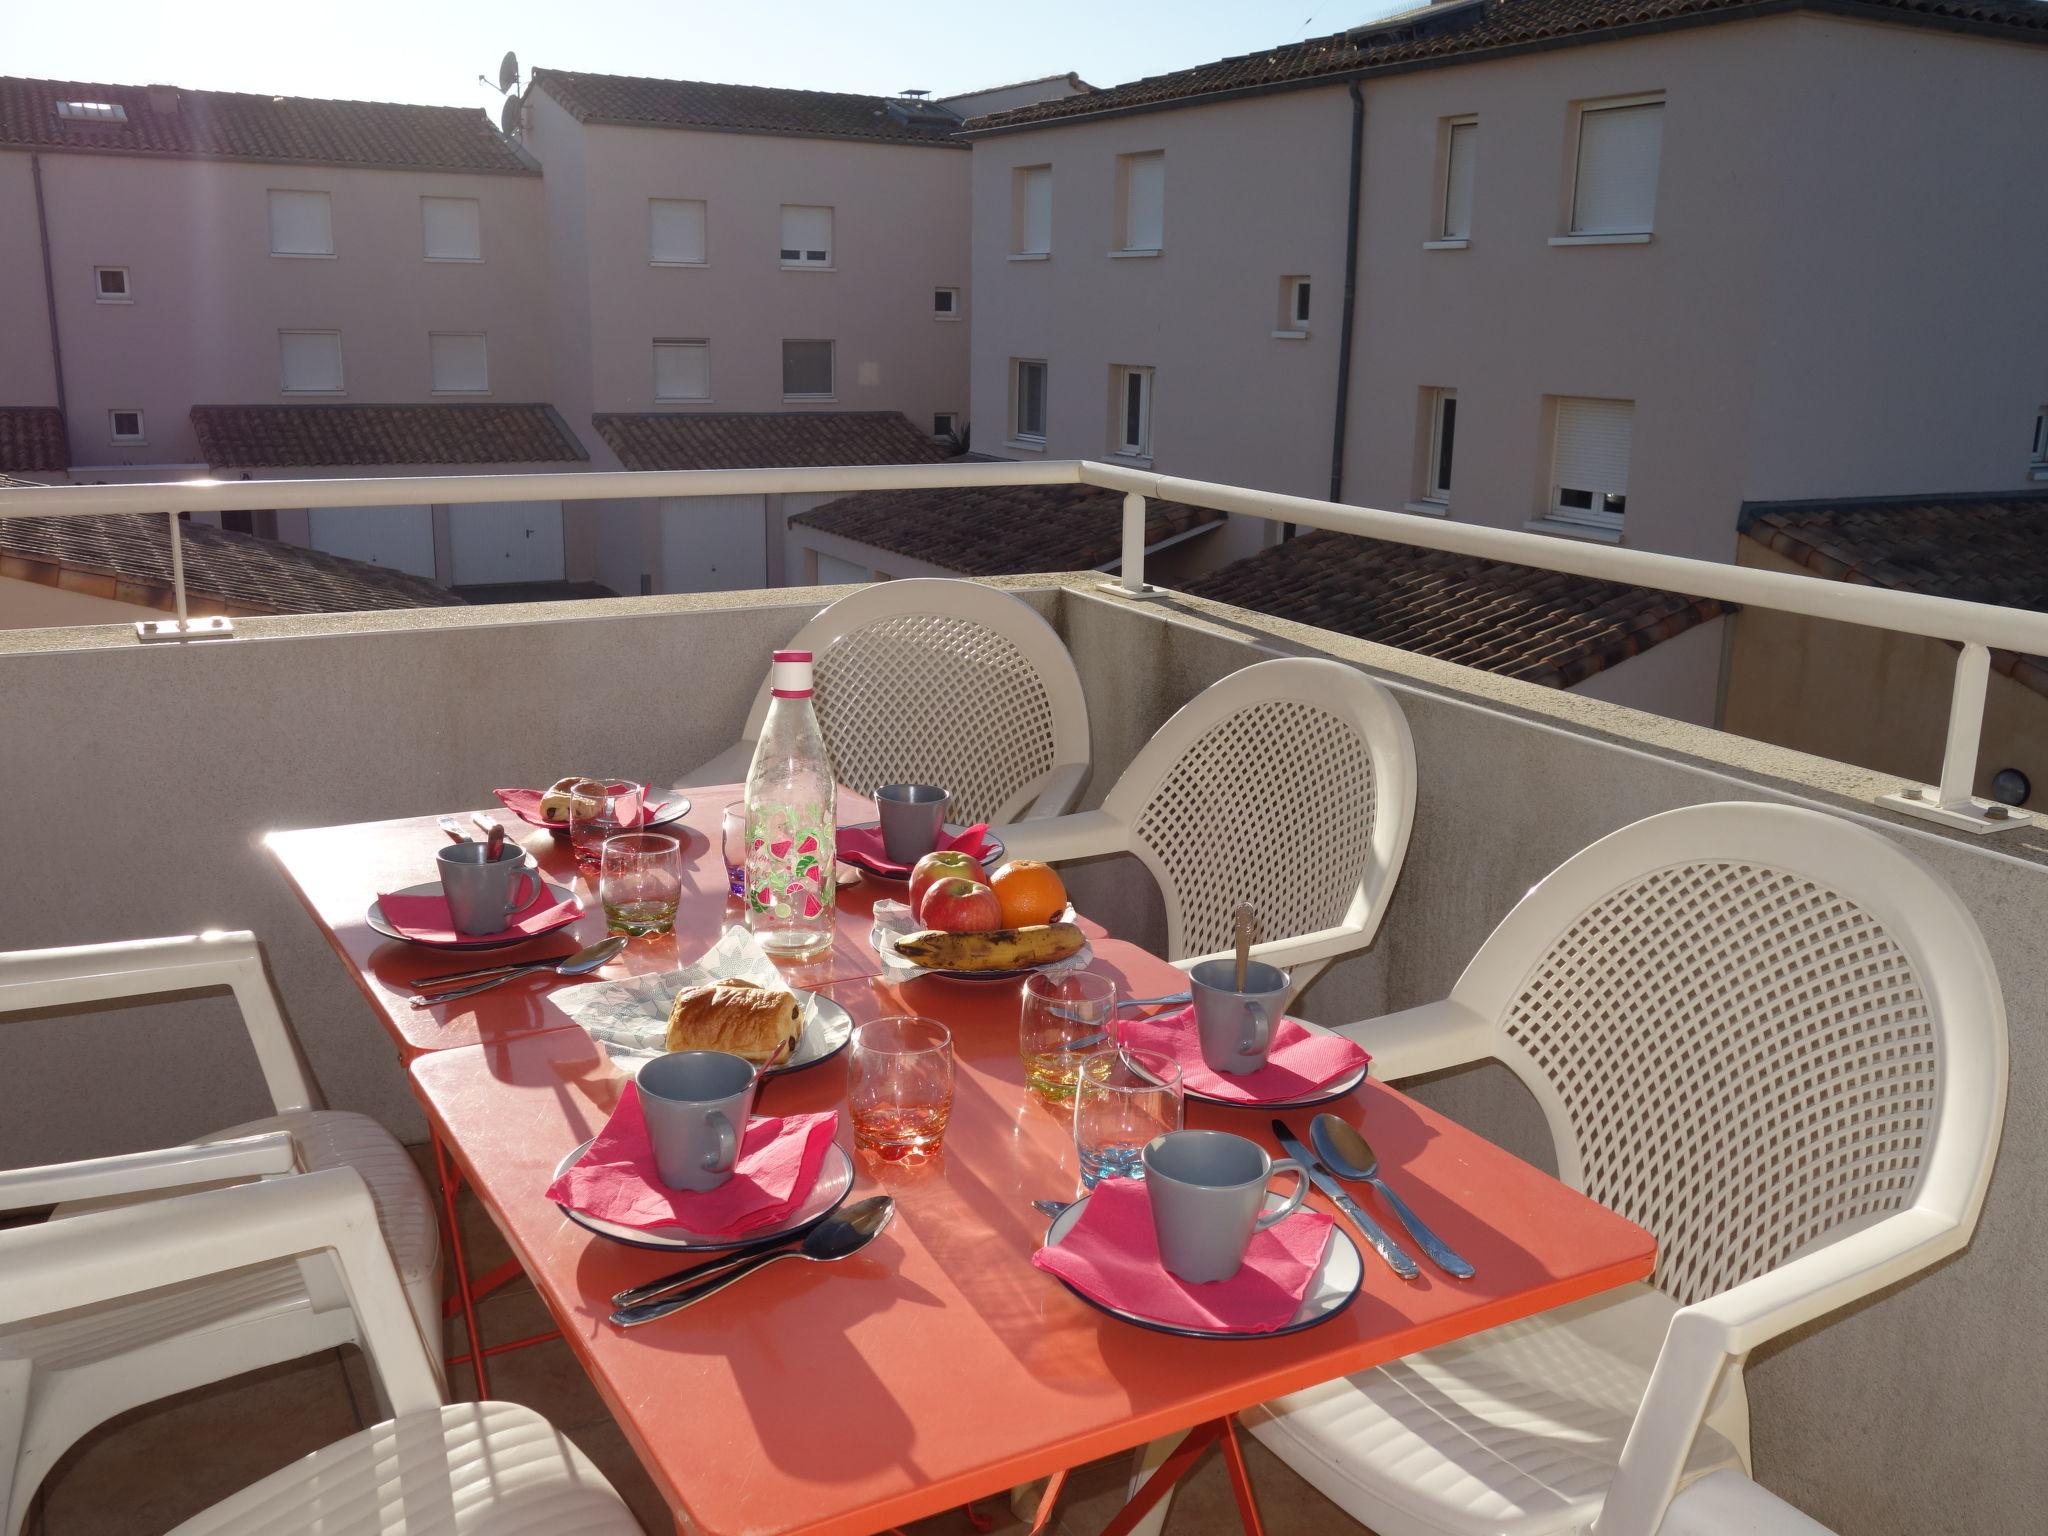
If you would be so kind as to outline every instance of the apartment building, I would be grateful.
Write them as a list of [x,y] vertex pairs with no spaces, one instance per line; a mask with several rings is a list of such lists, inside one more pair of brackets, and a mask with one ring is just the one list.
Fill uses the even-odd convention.
[[[1743,505],[1821,497],[1985,493],[2024,487],[2039,463],[2048,386],[2048,287],[2014,254],[2048,249],[2048,205],[2031,195],[2048,120],[2048,4],[1998,0],[1959,11],[1918,0],[1667,5],[1606,0],[1455,0],[1354,31],[973,120],[975,241],[974,403],[978,446],[1016,458],[1091,455],[1174,473],[1694,557],[1735,560]],[[1723,622],[1712,619],[1667,635],[1661,618],[1609,648],[1610,662],[1658,651],[1580,685],[1696,719],[1716,718]],[[1255,534],[1229,529],[1210,550],[1243,556]]]
[[[907,420],[926,441],[951,445],[965,428],[970,290],[967,226],[969,161],[955,112],[928,101],[537,69],[524,98],[523,146],[542,163],[557,398],[574,420],[604,423],[591,447],[600,468],[750,468],[755,445],[771,441],[790,463],[897,462]],[[588,507],[596,577],[619,592],[736,589],[770,585],[784,573],[787,518],[827,498],[730,497]]]
[[[263,480],[424,470],[585,468],[586,452],[550,406],[545,253],[535,238],[542,212],[539,169],[475,110],[3,78],[0,82],[0,290],[8,294],[0,405],[59,408],[72,479],[153,479],[213,472]],[[564,573],[559,510],[541,507],[295,509],[282,489],[276,511],[238,516],[236,526],[446,583],[557,579]]]

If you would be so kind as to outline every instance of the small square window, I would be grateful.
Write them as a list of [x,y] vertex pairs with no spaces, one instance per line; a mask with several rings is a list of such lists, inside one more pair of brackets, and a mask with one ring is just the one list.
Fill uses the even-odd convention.
[[144,426],[144,416],[140,410],[114,409],[109,412],[110,440],[116,444],[142,444],[147,442]]
[[424,259],[432,261],[481,261],[480,202],[472,198],[427,196],[421,198],[424,246]]
[[96,301],[102,303],[131,303],[133,299],[131,290],[129,269],[122,267],[94,267]]
[[1580,110],[1579,141],[1569,230],[1572,235],[1648,234],[1653,227],[1664,112],[1662,99],[1637,100],[1590,105]]
[[268,194],[271,253],[278,256],[297,257],[331,257],[335,254],[330,193],[324,191],[271,189]]
[[1276,329],[1281,333],[1292,335],[1305,333],[1308,328],[1311,286],[1310,279],[1304,275],[1289,275],[1281,279]]
[[489,392],[487,347],[487,337],[480,333],[429,333],[431,389],[436,394],[483,394]]
[[958,412],[943,412],[934,414],[932,434],[935,438],[953,439],[958,437]]
[[701,339],[658,339],[653,343],[655,394],[656,401],[707,400],[711,398],[708,341]]
[[1556,401],[1550,501],[1547,516],[1556,520],[1616,532],[1622,529],[1626,510],[1633,423],[1633,402],[1622,400],[1562,398]]
[[649,199],[650,237],[650,264],[662,266],[699,266],[708,264],[707,223],[707,202],[701,199],[657,199]]
[[785,399],[830,399],[834,393],[834,343],[830,340],[783,340],[783,395]]
[[934,289],[933,300],[933,313],[936,318],[954,320],[961,318],[960,289],[951,287],[943,287]]
[[832,265],[833,209],[829,206],[783,205],[781,212],[781,238],[778,257],[784,266],[826,267]]
[[340,333],[336,331],[280,331],[281,391],[286,393],[340,394],[344,392]]

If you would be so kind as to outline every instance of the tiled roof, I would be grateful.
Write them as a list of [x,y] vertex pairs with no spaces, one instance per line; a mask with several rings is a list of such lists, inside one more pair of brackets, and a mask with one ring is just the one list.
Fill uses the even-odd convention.
[[[539,174],[479,109],[316,99],[196,90],[0,77],[0,145],[166,157],[320,163],[414,170]],[[102,103],[123,108],[125,121],[83,121],[58,117],[55,105],[63,100]],[[152,97],[170,110],[154,110]]]
[[947,454],[899,412],[788,412],[784,413],[648,413],[595,415],[592,422],[627,470],[677,470],[888,465],[939,462]]
[[[1994,495],[1745,505],[1738,521],[1743,534],[1825,578],[2048,613],[2048,491]],[[2048,695],[2048,659],[1994,649],[1992,667],[2039,692]]]
[[1546,686],[1566,688],[1730,610],[1728,605],[1705,599],[1324,531],[1312,531],[1212,573],[1186,587],[1191,594]]
[[62,411],[50,406],[24,406],[20,407],[0,407],[0,473],[13,472],[19,473],[60,471],[68,468],[69,458],[67,433]]
[[1328,36],[1303,40],[1077,96],[1045,101],[971,120],[969,132],[1034,125],[1072,117],[1249,92],[1311,85],[1361,74],[1454,64],[1474,57],[1605,40],[1614,35],[1730,20],[1799,10],[2009,35],[2016,39],[2048,42],[2048,5],[2038,0],[1474,0],[1423,9]]
[[[827,503],[795,517],[792,522],[887,552],[927,562],[964,575],[981,576],[1095,569],[1117,562],[1121,553],[1122,493],[1084,485],[943,487],[929,490],[863,492]],[[1222,513],[1154,499],[1148,501],[1147,546],[1222,520]]]
[[535,69],[532,84],[545,91],[582,123],[708,130],[928,145],[965,148],[953,137],[959,118],[931,104],[898,98],[780,88]]
[[[195,614],[336,612],[459,605],[463,600],[429,580],[293,545],[188,521],[180,530],[189,606]],[[167,519],[156,516],[0,518],[0,574],[149,606],[171,607],[170,556]]]
[[462,404],[412,405],[199,405],[190,411],[203,458],[213,469],[393,465],[460,465],[586,461],[588,453],[551,404]]

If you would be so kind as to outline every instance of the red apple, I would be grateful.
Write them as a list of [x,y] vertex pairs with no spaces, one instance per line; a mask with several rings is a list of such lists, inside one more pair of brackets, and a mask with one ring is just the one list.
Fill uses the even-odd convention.
[[1002,912],[1000,900],[988,885],[961,878],[947,878],[936,882],[926,891],[924,904],[919,910],[919,919],[927,928],[959,933],[992,931],[1002,928]]
[[914,916],[921,914],[922,897],[935,882],[951,878],[963,879],[986,886],[989,882],[979,862],[965,853],[949,850],[939,850],[927,854],[917,861],[910,876],[908,902]]

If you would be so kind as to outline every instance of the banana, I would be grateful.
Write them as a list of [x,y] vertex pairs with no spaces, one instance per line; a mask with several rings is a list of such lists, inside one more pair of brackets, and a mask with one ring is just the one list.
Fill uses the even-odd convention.
[[961,933],[931,930],[910,933],[897,938],[894,949],[903,960],[931,969],[974,971],[1022,969],[1066,959],[1078,952],[1086,941],[1081,929],[1069,922],[1001,930]]

